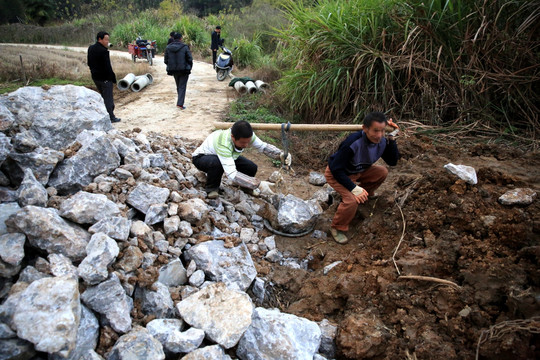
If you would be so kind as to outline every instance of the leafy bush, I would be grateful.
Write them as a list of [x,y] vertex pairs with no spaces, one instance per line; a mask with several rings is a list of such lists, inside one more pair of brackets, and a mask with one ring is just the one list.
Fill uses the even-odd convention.
[[262,53],[261,48],[258,44],[258,38],[254,37],[256,38],[252,41],[247,40],[246,38],[236,39],[233,44],[233,48],[238,47],[233,53],[234,60],[236,65],[240,68],[244,68],[249,66],[254,67],[259,65],[262,57]]

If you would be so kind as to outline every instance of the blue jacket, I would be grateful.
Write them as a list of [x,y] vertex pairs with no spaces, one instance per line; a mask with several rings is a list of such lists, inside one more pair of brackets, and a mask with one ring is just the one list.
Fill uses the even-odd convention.
[[337,152],[330,156],[328,163],[331,172],[335,179],[342,185],[350,191],[357,185],[352,182],[348,176],[352,174],[363,172],[373,164],[381,157],[388,165],[392,166],[396,165],[400,155],[395,140],[387,140],[384,136],[378,144],[370,142],[363,131],[359,131],[348,136],[340,145]]

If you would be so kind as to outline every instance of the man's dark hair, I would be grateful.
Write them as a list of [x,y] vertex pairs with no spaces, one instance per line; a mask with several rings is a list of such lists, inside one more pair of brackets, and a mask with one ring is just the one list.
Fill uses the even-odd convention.
[[371,127],[371,126],[374,121],[376,122],[383,123],[387,124],[387,118],[385,114],[381,112],[372,112],[368,114],[364,118],[363,122],[363,126],[367,128]]
[[247,138],[251,138],[253,135],[253,131],[251,126],[248,122],[244,120],[241,120],[234,123],[231,129],[231,133],[234,138],[236,139]]
[[221,26],[216,26],[216,29],[221,29]]
[[182,34],[175,32],[173,36],[173,37],[175,40],[182,39]]
[[110,34],[104,31],[101,31],[97,33],[96,37],[96,41],[99,41],[100,39],[104,39],[105,36]]
[[175,33],[175,31],[171,31],[173,32],[170,32],[170,37],[173,37]]

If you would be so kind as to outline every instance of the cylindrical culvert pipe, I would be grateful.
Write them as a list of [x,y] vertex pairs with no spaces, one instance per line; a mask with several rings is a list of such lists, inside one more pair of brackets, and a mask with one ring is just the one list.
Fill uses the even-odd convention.
[[239,94],[244,95],[248,90],[246,86],[240,81],[238,81],[234,83],[234,88],[236,89]]
[[124,78],[119,81],[118,80],[117,86],[119,90],[124,91],[129,89],[129,88],[136,79],[136,76],[132,73],[128,73]]
[[257,88],[254,82],[250,81],[247,81],[245,85],[246,85],[247,89],[249,94],[252,94],[257,92]]
[[258,90],[264,92],[269,89],[269,85],[261,80],[257,80],[256,79],[255,84]]
[[142,89],[153,82],[153,79],[152,75],[148,73],[149,74],[143,75],[141,76],[136,79],[131,86],[132,91],[137,92],[141,91]]

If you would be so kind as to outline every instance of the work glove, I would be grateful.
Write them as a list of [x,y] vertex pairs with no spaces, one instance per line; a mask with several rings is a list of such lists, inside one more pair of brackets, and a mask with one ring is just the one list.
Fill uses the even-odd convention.
[[280,157],[281,163],[288,167],[290,167],[292,162],[292,157],[290,153],[288,153],[286,159],[284,159],[284,152],[281,152]]
[[355,196],[357,203],[363,203],[368,200],[368,193],[366,190],[359,186],[357,186],[350,192]]
[[389,127],[393,129],[393,131],[389,132],[387,135],[387,137],[391,140],[393,140],[398,135],[399,131],[399,126],[393,122],[394,121],[390,118],[387,122]]
[[275,185],[276,184],[266,181],[261,181],[257,190],[259,190],[261,195],[263,195],[270,196],[275,194],[272,189]]

